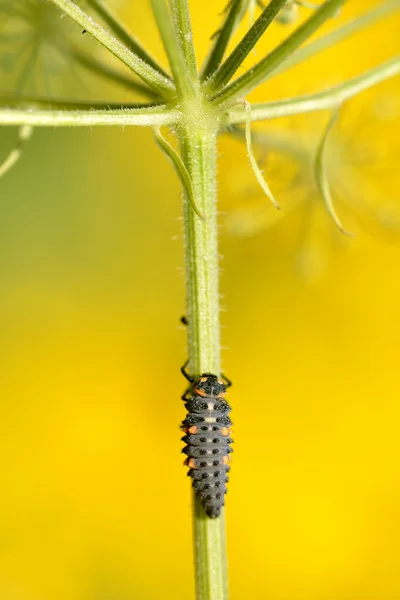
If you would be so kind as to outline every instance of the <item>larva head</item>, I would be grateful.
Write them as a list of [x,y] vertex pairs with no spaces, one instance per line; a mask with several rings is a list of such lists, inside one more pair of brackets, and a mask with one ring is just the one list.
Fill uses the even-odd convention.
[[222,397],[226,394],[227,385],[224,381],[217,376],[209,373],[205,373],[193,384],[193,393],[200,396],[205,397]]

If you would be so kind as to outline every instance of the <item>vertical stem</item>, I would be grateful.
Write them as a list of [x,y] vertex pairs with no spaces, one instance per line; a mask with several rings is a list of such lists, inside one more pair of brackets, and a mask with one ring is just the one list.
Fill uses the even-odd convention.
[[[209,123],[206,118],[202,124],[196,123],[183,127],[180,136],[183,158],[192,180],[196,204],[206,216],[206,221],[202,221],[195,213],[188,199],[184,200],[184,211],[186,256],[188,335],[189,370],[192,375],[197,376],[204,372],[220,374],[220,336],[219,313],[217,226],[216,193],[216,152],[217,122]],[[193,494],[193,513],[196,595],[197,600],[228,600],[227,582],[224,515],[214,520],[207,517]]]

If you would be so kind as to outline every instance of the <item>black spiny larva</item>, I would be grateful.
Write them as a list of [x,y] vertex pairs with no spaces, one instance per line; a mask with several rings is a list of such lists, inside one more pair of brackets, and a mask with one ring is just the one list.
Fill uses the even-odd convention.
[[181,427],[186,435],[181,439],[187,444],[183,450],[188,457],[184,463],[190,468],[188,474],[193,480],[193,487],[197,496],[201,502],[207,515],[212,518],[218,517],[224,504],[224,496],[227,492],[226,485],[228,481],[228,477],[231,448],[230,427],[232,423],[228,415],[231,408],[224,398],[227,389],[232,384],[228,379],[224,381],[216,375],[205,373],[197,380],[192,378],[185,370],[186,364],[181,369],[183,374],[189,381],[191,385],[182,397],[186,402],[185,406],[188,413]]

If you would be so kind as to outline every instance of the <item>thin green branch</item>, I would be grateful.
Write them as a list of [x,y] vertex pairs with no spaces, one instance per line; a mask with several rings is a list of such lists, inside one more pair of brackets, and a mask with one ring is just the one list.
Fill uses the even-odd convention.
[[246,121],[245,136],[247,151],[251,166],[253,171],[260,186],[268,198],[274,206],[278,209],[280,208],[273,194],[268,185],[258,164],[254,154],[252,145],[251,126],[251,108],[250,104],[245,100],[243,104],[246,114]]
[[245,96],[264,81],[268,76],[274,70],[297,48],[322,26],[325,21],[335,14],[339,7],[343,5],[347,0],[327,0],[311,17],[288,38],[257,64],[243,75],[219,92],[213,98],[214,102],[222,106],[228,106],[233,104]]
[[75,49],[73,52],[73,56],[77,63],[84,68],[101,77],[139,94],[151,99],[159,98],[159,96],[151,89],[140,82],[135,80],[121,72],[87,54]]
[[180,99],[192,97],[195,95],[195,88],[194,83],[187,68],[184,56],[183,56],[172,18],[167,6],[165,0],[151,0],[153,11],[160,33],[173,75],[175,83]]
[[275,76],[303,62],[325,50],[333,47],[338,43],[348,37],[354,35],[369,26],[374,24],[379,20],[399,10],[400,6],[400,0],[389,0],[369,11],[345,24],[334,31],[298,50],[287,58],[280,66],[270,73],[267,79]]
[[193,80],[197,80],[197,66],[193,38],[188,1],[186,0],[170,0],[172,13],[174,18],[176,33],[182,53],[185,59],[188,70],[190,75]]
[[170,98],[174,92],[174,87],[172,82],[150,66],[120,42],[96,22],[73,2],[70,0],[50,0],[69,16],[86,31],[141,78],[144,82],[160,96]]
[[126,47],[132,50],[137,56],[167,79],[170,79],[170,75],[158,63],[141,44],[121,23],[112,13],[106,5],[100,0],[86,0],[87,2],[108,25],[114,33]]
[[[396,57],[357,77],[323,92],[295,98],[260,104],[251,105],[251,115],[252,121],[261,121],[310,112],[337,108],[345,101],[362,92],[400,73],[400,57]],[[246,123],[246,111],[242,105],[238,105],[229,109],[227,115],[222,122],[222,126],[226,127],[232,124]]]
[[[285,130],[278,133],[267,131],[252,131],[252,144],[260,146],[265,151],[272,149],[275,151],[292,156],[302,162],[309,161],[309,153],[305,147],[301,144],[297,138],[293,136],[291,132]],[[237,125],[232,125],[227,129],[223,133],[241,142],[246,142],[245,129]]]
[[148,107],[144,108],[97,110],[92,109],[84,110],[48,110],[32,106],[24,109],[18,108],[0,108],[0,125],[27,125],[47,127],[82,127],[105,126],[155,126],[170,125],[179,121],[179,112],[163,106]]
[[351,235],[344,228],[336,212],[331,194],[330,187],[325,166],[325,151],[328,138],[331,131],[339,116],[339,110],[335,110],[324,131],[316,152],[314,168],[315,180],[319,191],[329,214],[335,224],[342,233],[346,235]]
[[228,83],[248,55],[273,21],[279,12],[285,4],[287,0],[272,0],[264,10],[241,41],[236,47],[227,59],[210,78],[206,85],[206,90],[211,94],[221,89],[224,85]]
[[191,203],[192,207],[195,212],[202,220],[206,220],[205,216],[198,207],[196,203],[192,182],[186,167],[178,153],[176,151],[162,135],[159,127],[153,128],[153,135],[158,146],[167,157],[172,164],[179,178],[184,191]]
[[215,35],[215,41],[202,69],[201,76],[202,81],[208,79],[220,65],[228,45],[233,35],[243,16],[243,14],[248,4],[248,0],[233,0],[228,8],[228,13],[224,22],[221,28]]
[[31,137],[33,132],[33,127],[30,125],[24,125],[20,127],[20,128],[16,145],[14,147],[9,153],[4,161],[0,165],[0,179],[8,172],[9,172],[18,161],[21,157],[26,143]]

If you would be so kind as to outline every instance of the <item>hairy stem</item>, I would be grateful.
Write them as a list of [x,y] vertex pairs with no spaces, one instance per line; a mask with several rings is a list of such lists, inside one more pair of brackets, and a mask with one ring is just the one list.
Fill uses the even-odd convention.
[[[180,141],[184,162],[191,177],[196,204],[207,219],[202,221],[194,211],[189,198],[185,196],[184,211],[186,261],[189,368],[191,374],[197,376],[205,371],[220,375],[220,337],[219,314],[217,226],[216,193],[216,144],[218,123],[199,125],[195,123],[181,128]],[[196,591],[196,600],[227,600],[227,584],[224,515],[214,520],[207,517],[195,496],[193,500],[194,510],[193,514]]]
[[98,110],[89,109],[85,110],[55,110],[32,107],[23,109],[17,108],[0,107],[0,125],[28,125],[46,127],[82,127],[105,126],[159,126],[172,124],[178,120],[178,111],[161,106],[145,108]]
[[[325,91],[313,94],[271,102],[251,105],[251,121],[260,121],[323,110],[334,109],[347,100],[384,81],[400,74],[400,57],[395,57],[369,71],[344,83]],[[243,105],[238,105],[230,109],[223,121],[223,126],[246,123],[246,112]]]

